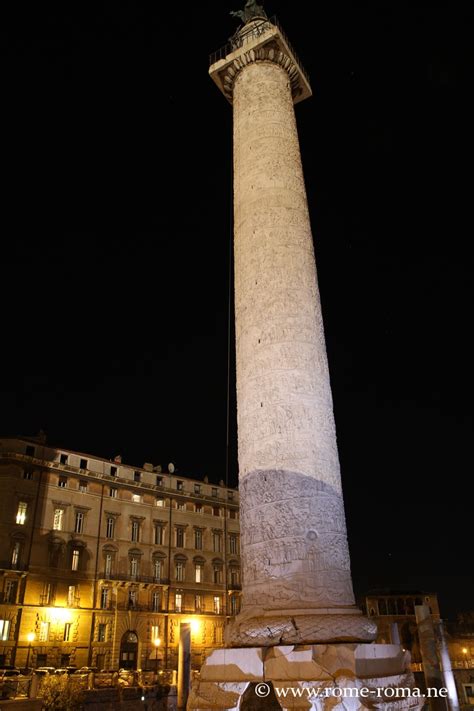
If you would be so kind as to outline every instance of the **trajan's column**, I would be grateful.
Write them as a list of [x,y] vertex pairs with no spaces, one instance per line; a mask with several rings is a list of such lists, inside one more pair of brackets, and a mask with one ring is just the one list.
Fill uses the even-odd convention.
[[[295,696],[287,703],[280,695],[281,690],[329,689],[349,690],[351,711],[367,708],[367,697],[358,700],[350,695],[363,686],[381,707],[386,698],[380,692],[398,686],[411,687],[414,680],[408,669],[409,654],[396,645],[372,644],[377,629],[354,605],[332,402],[310,222],[293,105],[311,95],[309,80],[277,21],[267,19],[262,7],[248,0],[243,11],[236,13],[244,23],[228,45],[211,58],[210,75],[233,107],[234,126],[235,308],[236,330],[239,481],[241,508],[241,541],[243,605],[240,615],[226,628],[225,649],[214,651],[206,660],[191,689],[187,711],[302,708],[317,711],[335,706],[336,698],[321,699]],[[411,699],[397,699],[397,710],[419,705]]]
[[235,624],[227,630],[227,642],[244,645],[374,639],[374,627],[354,605],[331,392],[311,230],[294,109],[294,104],[312,95],[309,80],[280,27],[266,20],[262,7],[248,2],[241,16],[245,23],[222,59],[212,64],[210,74],[233,107],[234,133],[234,201],[235,299],[239,478],[241,509],[241,547],[243,582],[243,609]]

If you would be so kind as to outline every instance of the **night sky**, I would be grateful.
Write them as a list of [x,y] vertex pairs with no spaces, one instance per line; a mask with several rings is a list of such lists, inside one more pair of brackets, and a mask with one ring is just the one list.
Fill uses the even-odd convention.
[[[1,435],[32,435],[43,427],[51,444],[110,458],[120,453],[129,464],[174,462],[181,475],[226,480],[227,357],[232,131],[232,110],[208,76],[208,54],[223,45],[238,26],[228,13],[244,2],[188,4],[109,0],[97,3],[36,4],[34,8],[4,2],[0,14],[2,65],[2,209],[1,282],[2,324]],[[313,230],[334,400],[355,588],[359,594],[373,587],[412,588],[438,592],[444,618],[473,607],[472,544],[472,409],[468,389],[472,369],[469,242],[472,237],[469,143],[473,127],[467,109],[472,93],[469,53],[474,29],[472,10],[442,3],[403,8],[399,3],[313,3],[310,20],[307,2],[266,2],[267,13],[277,15],[311,77],[314,95],[296,109]],[[234,361],[232,351],[228,483],[237,481]]]

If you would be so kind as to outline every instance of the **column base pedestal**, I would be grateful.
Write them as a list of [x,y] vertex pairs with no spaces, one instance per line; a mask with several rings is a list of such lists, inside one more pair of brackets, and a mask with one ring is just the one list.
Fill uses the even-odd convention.
[[276,611],[251,608],[243,611],[225,627],[225,645],[232,647],[264,647],[288,644],[312,644],[342,642],[371,642],[376,638],[377,628],[373,620],[368,619],[356,608],[346,608],[300,609]]
[[187,711],[263,711],[295,709],[310,711],[321,711],[335,708],[362,711],[368,708],[388,708],[392,711],[416,710],[422,707],[424,700],[414,688],[414,678],[409,668],[410,654],[397,645],[369,644],[333,644],[222,649],[213,651],[203,665],[200,675],[194,677],[187,705]]

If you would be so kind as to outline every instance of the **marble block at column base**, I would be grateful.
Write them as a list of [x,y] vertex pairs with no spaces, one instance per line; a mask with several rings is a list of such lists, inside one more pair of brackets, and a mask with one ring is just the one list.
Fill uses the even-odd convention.
[[257,610],[253,609],[246,613],[241,613],[225,627],[225,644],[232,647],[247,646],[251,647],[290,644],[312,644],[346,642],[370,642],[375,639],[377,630],[376,624],[355,608],[342,610],[299,610],[285,611]]
[[[367,644],[335,644],[331,645],[296,645],[253,648],[222,649],[212,652],[203,665],[200,674],[193,679],[186,711],[202,711],[210,709],[217,711],[249,711],[279,709],[303,709],[311,711],[362,711],[370,707],[403,711],[421,708],[423,700],[415,696],[402,698],[384,696],[384,689],[414,688],[414,680],[410,668],[410,655],[397,645]],[[332,695],[331,689],[339,690]]]

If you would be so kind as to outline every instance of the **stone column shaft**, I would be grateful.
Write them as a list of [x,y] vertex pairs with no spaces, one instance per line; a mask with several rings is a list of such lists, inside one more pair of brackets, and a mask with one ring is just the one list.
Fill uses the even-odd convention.
[[293,103],[310,89],[277,27],[257,20],[246,25],[241,35],[241,47],[210,71],[234,107],[234,244],[239,480],[241,511],[241,548],[243,579],[243,611],[227,632],[227,641],[232,644],[265,645],[287,641],[310,642],[349,639],[372,639],[374,625],[362,619],[354,604],[332,401],[310,222]]

